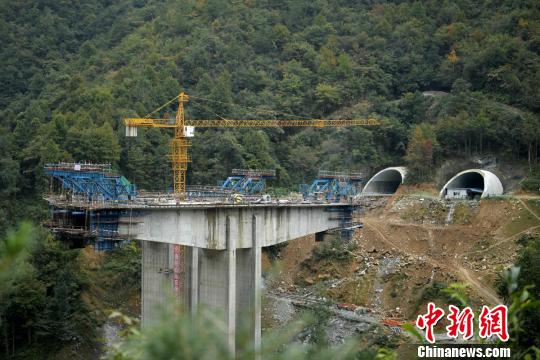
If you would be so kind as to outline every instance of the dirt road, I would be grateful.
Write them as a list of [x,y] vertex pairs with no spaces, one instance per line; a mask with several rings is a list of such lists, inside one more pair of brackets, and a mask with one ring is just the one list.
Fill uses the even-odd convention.
[[[486,285],[481,283],[478,278],[471,274],[469,270],[464,267],[456,261],[449,263],[444,263],[437,260],[430,256],[431,255],[427,253],[422,255],[427,263],[434,267],[438,267],[446,271],[455,275],[462,280],[472,286],[472,287],[484,300],[493,305],[502,303],[502,300],[498,298],[498,297],[493,289]],[[392,241],[384,234],[379,221],[371,218],[366,218],[365,221],[364,226],[373,230],[377,234],[383,242],[391,247],[395,250],[413,257],[418,255],[411,252],[406,248],[397,244]],[[388,221],[384,223],[388,226]],[[434,239],[430,239],[431,243]]]

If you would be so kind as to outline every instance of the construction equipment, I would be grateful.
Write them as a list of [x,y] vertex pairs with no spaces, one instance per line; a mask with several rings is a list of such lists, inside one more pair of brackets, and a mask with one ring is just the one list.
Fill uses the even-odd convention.
[[[60,186],[63,194],[57,199],[59,202],[50,203],[49,210],[52,217],[51,221],[45,224],[54,233],[64,236],[68,234],[73,246],[84,246],[92,243],[96,251],[111,250],[124,243],[126,239],[119,235],[118,229],[120,225],[127,225],[122,222],[129,218],[128,226],[132,225],[134,216],[138,215],[137,211],[130,210],[128,215],[127,210],[113,209],[92,209],[90,205],[106,202],[113,206],[133,201],[138,194],[135,185],[130,183],[124,176],[114,173],[110,164],[74,163],[63,162],[44,165],[44,172],[51,177],[51,190]],[[90,206],[83,211],[72,204],[83,206]]]
[[251,195],[263,192],[266,185],[266,180],[275,178],[276,170],[266,170],[244,169],[232,169],[232,176],[229,177],[224,181],[218,184],[221,190]]
[[359,173],[335,172],[320,170],[316,179],[310,184],[301,184],[299,190],[303,195],[304,199],[309,200],[340,201],[343,199],[350,199],[358,193],[363,182],[363,174]]
[[242,195],[240,194],[233,194],[232,199],[235,204],[237,204],[242,203],[243,199]]
[[111,168],[111,164],[62,163],[46,164],[44,168],[45,173],[58,181],[64,189],[71,190],[74,195],[84,195],[88,201],[101,200],[111,201],[130,200],[137,195],[136,187],[132,184],[123,176],[114,173]]
[[[174,129],[174,135],[171,146],[171,151],[173,175],[174,194],[180,197],[185,197],[186,191],[186,179],[188,163],[192,161],[188,153],[188,149],[191,144],[188,138],[193,137],[195,128],[218,128],[222,127],[231,128],[251,128],[256,127],[260,128],[273,127],[314,127],[318,128],[329,127],[368,126],[378,125],[379,121],[373,118],[365,119],[339,120],[311,119],[271,120],[232,120],[222,118],[218,120],[185,120],[184,103],[189,102],[189,97],[185,92],[181,92],[178,96],[169,101],[144,118],[127,118],[123,120],[126,127],[126,136],[137,136],[137,127],[171,128]],[[178,108],[175,119],[156,119],[148,118],[149,115],[165,107],[178,98]]]
[[[318,128],[329,127],[362,126],[379,125],[378,120],[374,119],[335,120],[313,119],[271,120],[233,120],[221,118],[217,120],[185,120],[184,103],[189,102],[189,96],[184,92],[180,92],[180,94],[143,118],[127,118],[123,120],[126,127],[126,136],[137,136],[137,127],[170,128],[174,129],[174,135],[171,146],[171,151],[173,175],[173,186],[175,196],[182,198],[186,197],[187,188],[186,183],[188,164],[191,160],[187,150],[191,144],[188,138],[193,137],[195,128],[243,128],[294,127],[314,127]],[[178,98],[178,108],[175,119],[155,119],[149,118],[150,114],[157,112],[165,107]],[[173,279],[175,296],[179,297],[184,285],[180,280],[184,272],[183,267],[184,261],[175,262],[175,269]],[[175,260],[186,256],[180,245],[174,245]],[[242,201],[242,197],[238,196],[233,199],[237,203]]]

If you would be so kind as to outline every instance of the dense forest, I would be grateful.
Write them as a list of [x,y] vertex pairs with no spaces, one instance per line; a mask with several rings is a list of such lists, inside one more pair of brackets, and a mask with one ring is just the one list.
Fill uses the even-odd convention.
[[[430,180],[433,167],[444,158],[486,153],[528,163],[531,173],[538,173],[540,89],[540,2],[533,0],[436,1],[329,0],[247,0],[231,2],[224,0],[197,0],[175,1],[155,0],[17,1],[0,1],[0,84],[0,235],[24,218],[38,222],[47,216],[46,204],[40,199],[49,186],[42,167],[47,162],[66,161],[109,162],[141,189],[163,190],[172,186],[168,156],[171,133],[157,129],[140,130],[138,138],[124,138],[123,117],[144,116],[183,90],[191,95],[187,116],[196,119],[205,118],[268,119],[294,117],[321,118],[356,118],[376,116],[383,124],[375,128],[196,130],[188,179],[190,184],[213,184],[227,176],[232,168],[276,168],[278,175],[275,186],[290,189],[313,178],[318,169],[370,171],[388,165],[408,163],[414,181]],[[68,277],[78,273],[74,255],[63,254],[49,238],[42,246],[40,257],[33,257],[27,273],[33,280],[45,284],[41,308],[55,318],[56,302],[69,301],[52,282],[80,289],[85,282]],[[58,331],[53,327],[43,330],[32,322],[29,332],[16,340],[32,342],[36,327],[39,341],[64,341],[80,330]],[[40,258],[54,258],[59,270],[37,276],[46,266]],[[174,115],[174,103],[156,115],[166,117]],[[78,301],[68,311],[86,314]],[[8,303],[0,311],[10,311]]]
[[[213,184],[227,175],[233,167],[277,168],[279,186],[295,188],[297,184],[311,179],[318,169],[355,170],[402,163],[405,156],[411,164],[429,167],[439,156],[491,151],[536,163],[540,129],[538,115],[540,107],[539,22],[540,5],[535,1],[331,1],[141,1],[88,1],[5,1],[0,4],[2,43],[0,105],[1,187],[2,199],[0,219],[2,228],[24,215],[38,220],[43,214],[43,205],[34,205],[48,185],[42,171],[43,163],[64,160],[110,162],[141,188],[166,190],[172,183],[168,158],[170,133],[156,129],[142,131],[138,138],[124,138],[123,117],[145,115],[183,90],[192,95],[188,116],[192,118],[283,118],[288,116],[319,117],[349,117],[379,116],[385,124],[376,128],[280,130],[197,130],[189,179],[191,184]],[[174,103],[158,116],[174,115]]]

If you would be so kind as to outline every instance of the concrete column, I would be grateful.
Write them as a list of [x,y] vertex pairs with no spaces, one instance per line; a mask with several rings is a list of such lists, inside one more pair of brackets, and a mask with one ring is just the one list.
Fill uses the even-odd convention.
[[235,353],[237,297],[236,279],[237,275],[237,254],[235,240],[231,235],[229,219],[226,226],[227,250],[198,249],[198,305],[219,315],[223,315],[223,319],[227,335],[227,342],[232,353]]
[[[340,220],[333,217],[328,213],[344,206],[295,206],[277,207],[273,205],[263,206],[243,206],[233,207],[218,205],[214,208],[202,208],[185,207],[145,210],[137,231],[137,239],[142,241],[143,254],[142,269],[142,311],[143,327],[159,319],[159,306],[170,306],[166,290],[174,289],[174,283],[178,284],[178,292],[189,313],[195,313],[199,307],[212,311],[221,316],[223,328],[227,331],[227,342],[233,354],[237,353],[239,342],[253,344],[257,350],[261,342],[261,247],[272,245],[310,234],[336,228],[340,225]],[[185,246],[182,270],[173,271],[175,245]],[[130,232],[130,228],[120,230]]]
[[258,219],[255,215],[250,218],[253,227],[250,234],[252,247],[248,249],[238,249],[236,254],[237,260],[236,292],[237,310],[237,327],[236,331],[237,339],[237,348],[241,343],[253,344],[256,351],[260,348],[261,340],[261,253],[260,238],[257,225]]
[[260,238],[257,232],[257,217],[253,214],[252,221],[252,263],[253,285],[253,338],[256,355],[256,359],[261,358],[259,353],[261,345],[261,290],[262,286],[261,259],[262,255],[261,250]]
[[159,318],[159,312],[163,307],[167,305],[165,296],[166,290],[170,289],[171,279],[171,272],[169,248],[169,244],[154,242],[144,241],[140,243],[142,247],[141,296],[141,302],[142,326],[147,327],[156,322]]
[[[227,342],[231,352],[235,354],[240,342],[254,345],[257,351],[261,346],[261,266],[260,219],[254,215],[247,221],[251,223],[250,242],[251,248],[237,249],[236,228],[231,229],[231,222],[229,218],[226,219],[225,233],[227,246],[226,250],[215,250],[192,247],[185,247],[184,253],[186,256],[184,290],[186,308],[191,314],[195,314],[200,306],[223,315],[224,326],[227,332]],[[143,325],[156,321],[159,317],[159,305],[166,306],[166,291],[173,286],[174,245],[143,241],[143,287],[142,291],[143,307]]]
[[226,311],[227,315],[228,342],[230,350],[233,356],[235,355],[236,333],[236,290],[236,242],[234,237],[231,238],[230,219],[227,215],[226,223],[227,263],[227,271],[228,275],[227,280],[227,309]]
[[188,275],[189,277],[189,309],[191,314],[194,315],[198,312],[199,292],[199,248],[193,247],[190,250],[190,263]]

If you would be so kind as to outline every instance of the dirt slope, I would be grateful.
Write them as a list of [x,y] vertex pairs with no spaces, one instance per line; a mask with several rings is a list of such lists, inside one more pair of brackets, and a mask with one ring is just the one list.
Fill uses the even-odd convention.
[[341,260],[309,258],[301,262],[310,246],[299,246],[303,250],[300,257],[299,247],[289,249],[290,253],[282,258],[293,257],[294,261],[283,260],[284,266],[281,270],[286,275],[283,284],[291,289],[291,278],[298,287],[324,287],[328,296],[338,302],[345,302],[370,307],[385,317],[392,317],[413,320],[429,300],[442,304],[449,298],[444,293],[446,287],[455,282],[468,284],[465,294],[476,307],[482,304],[497,304],[501,302],[495,289],[499,273],[514,262],[518,248],[517,240],[525,234],[540,231],[540,218],[534,206],[526,200],[516,198],[450,203],[439,200],[429,188],[406,188],[394,197],[366,202],[366,211],[363,219],[365,226],[354,235],[352,255]]

